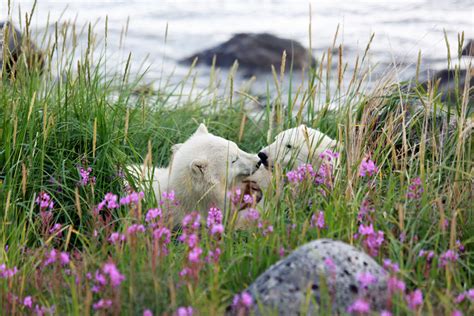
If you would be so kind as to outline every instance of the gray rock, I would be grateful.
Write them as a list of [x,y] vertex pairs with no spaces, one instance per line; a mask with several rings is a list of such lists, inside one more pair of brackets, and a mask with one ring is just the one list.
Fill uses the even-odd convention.
[[252,75],[259,71],[271,71],[272,64],[279,73],[281,66],[283,50],[287,53],[286,66],[288,70],[292,60],[294,69],[309,68],[310,61],[314,64],[314,59],[309,51],[299,43],[290,39],[281,38],[271,34],[265,33],[241,33],[235,35],[227,41],[215,47],[202,51],[180,61],[189,64],[197,57],[199,63],[204,63],[211,66],[215,55],[216,57],[216,66],[221,67],[231,67],[237,59],[239,63],[239,68],[243,68],[247,75]]
[[474,40],[469,40],[465,46],[462,51],[462,55],[467,56],[474,56]]
[[[257,279],[246,291],[252,295],[256,303],[253,312],[257,315],[267,314],[269,312],[280,315],[297,315],[302,312],[307,315],[340,314],[346,313],[349,306],[358,298],[363,298],[370,303],[371,309],[377,311],[384,308],[388,297],[386,282],[389,274],[368,255],[352,246],[342,242],[328,239],[322,239],[313,241],[298,248],[289,256],[273,265],[261,275]],[[365,288],[361,287],[358,277],[364,273],[369,273],[376,277],[377,281]],[[330,259],[334,265],[328,264],[327,259]],[[329,295],[330,299],[324,300],[325,295]],[[328,304],[324,310],[324,303]]]

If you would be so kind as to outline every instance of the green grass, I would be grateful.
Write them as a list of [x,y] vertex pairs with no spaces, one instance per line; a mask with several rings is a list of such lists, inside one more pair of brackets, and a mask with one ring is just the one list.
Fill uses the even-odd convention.
[[[425,300],[417,314],[448,314],[457,308],[467,315],[474,312],[472,302],[454,303],[455,296],[473,287],[474,232],[472,180],[473,176],[473,138],[465,133],[467,118],[467,103],[462,97],[450,109],[440,102],[435,91],[406,90],[398,83],[388,82],[373,91],[363,91],[364,81],[358,78],[344,89],[338,89],[334,96],[347,95],[339,110],[314,111],[318,96],[330,84],[323,74],[325,58],[316,66],[304,86],[291,88],[298,97],[283,99],[281,83],[276,78],[276,97],[268,98],[266,110],[257,115],[246,110],[247,95],[229,93],[216,97],[211,88],[196,97],[187,96],[180,85],[140,95],[133,93],[141,85],[140,77],[130,75],[128,62],[120,75],[105,75],[103,61],[91,63],[92,44],[78,61],[73,58],[76,47],[61,49],[60,40],[43,43],[47,63],[44,72],[20,62],[13,78],[4,72],[0,84],[0,262],[10,268],[17,266],[20,272],[10,278],[0,278],[0,315],[26,314],[28,310],[12,298],[31,296],[35,304],[48,307],[55,306],[57,314],[93,315],[92,304],[105,297],[114,299],[111,314],[141,314],[146,307],[158,314],[172,314],[181,306],[191,306],[199,315],[218,315],[223,313],[235,294],[245,289],[261,273],[278,260],[281,246],[288,253],[298,246],[317,238],[334,238],[362,247],[353,237],[358,228],[357,215],[363,199],[369,199],[375,208],[374,226],[385,233],[385,240],[376,260],[381,263],[385,257],[397,262],[409,290],[422,289]],[[172,145],[186,140],[202,121],[212,133],[234,141],[245,151],[256,152],[267,144],[267,132],[270,126],[272,137],[284,129],[303,123],[327,133],[341,142],[341,162],[337,169],[335,187],[324,196],[312,185],[296,192],[288,185],[282,186],[281,195],[270,189],[261,210],[263,220],[274,226],[274,232],[264,236],[256,226],[242,232],[233,229],[230,216],[226,215],[226,229],[220,244],[222,256],[217,265],[203,264],[197,280],[188,282],[178,276],[185,262],[185,246],[176,240],[179,232],[173,233],[169,254],[153,262],[153,241],[149,231],[118,246],[111,245],[107,240],[112,231],[124,232],[133,223],[144,223],[144,218],[124,206],[114,212],[108,227],[100,227],[96,238],[93,231],[98,227],[92,211],[108,191],[124,197],[123,181],[117,174],[126,164],[142,162],[149,151],[154,165],[168,165]],[[99,293],[92,293],[93,280],[86,279],[107,261],[113,261],[126,279],[119,287]],[[42,191],[50,194],[54,201],[53,222],[63,224],[61,236],[44,233],[35,198]],[[359,163],[368,153],[379,167],[375,184],[358,176]],[[70,253],[71,261],[66,267],[43,266],[46,254],[53,248]],[[460,240],[465,247],[458,260],[444,268],[438,267],[439,255],[456,247],[455,240]],[[424,191],[420,199],[410,200],[406,196],[410,179],[421,177]],[[449,111],[455,122],[448,134],[441,134],[435,114]],[[91,167],[96,180],[94,185],[79,186],[78,166]],[[327,228],[319,231],[309,226],[311,215],[320,210],[325,212]],[[152,192],[147,190],[139,211],[143,214],[157,205]],[[416,103],[426,107],[406,122],[401,114],[404,105],[413,108]],[[431,267],[417,255],[422,248],[437,253]],[[411,313],[402,299],[395,299],[393,314],[402,315]],[[205,255],[214,242],[203,228],[200,241]],[[65,75],[62,82],[55,81],[52,69]],[[401,242],[400,233],[407,235]],[[448,226],[441,225],[446,218]]]

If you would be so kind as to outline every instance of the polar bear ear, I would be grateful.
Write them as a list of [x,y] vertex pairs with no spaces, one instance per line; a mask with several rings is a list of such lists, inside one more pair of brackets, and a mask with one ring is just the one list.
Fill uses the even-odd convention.
[[208,165],[209,164],[207,160],[203,159],[196,159],[192,161],[190,166],[192,171],[193,175],[200,177],[204,176],[207,173]]
[[177,143],[179,144],[172,145],[171,150],[173,155],[174,154],[175,154],[183,144],[181,143]]
[[208,134],[208,130],[206,126],[202,123],[201,123],[194,134],[196,135],[199,134]]

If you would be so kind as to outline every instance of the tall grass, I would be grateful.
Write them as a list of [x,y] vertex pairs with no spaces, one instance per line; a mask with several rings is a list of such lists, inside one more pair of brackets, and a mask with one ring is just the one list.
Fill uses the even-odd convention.
[[[269,266],[298,246],[317,238],[333,238],[363,247],[354,237],[359,225],[357,215],[365,200],[374,208],[374,226],[385,233],[385,240],[376,259],[380,264],[385,257],[398,263],[409,291],[418,288],[424,292],[424,302],[416,314],[448,314],[457,309],[469,314],[474,311],[472,301],[455,302],[455,297],[473,287],[473,141],[469,129],[467,86],[452,108],[440,102],[434,83],[426,91],[417,87],[407,89],[403,83],[384,78],[370,91],[364,89],[367,72],[365,55],[358,59],[353,74],[345,74],[342,45],[334,58],[331,48],[307,74],[308,79],[299,87],[291,80],[288,88],[284,86],[284,76],[292,77],[297,73],[274,70],[275,97],[267,96],[263,113],[249,112],[246,105],[251,101],[262,102],[248,92],[234,86],[235,69],[230,71],[225,94],[219,93],[213,77],[208,90],[195,93],[185,92],[195,73],[193,66],[184,81],[175,86],[160,83],[160,90],[138,93],[142,76],[130,73],[131,58],[126,59],[121,72],[112,72],[110,62],[106,66],[106,42],[99,43],[91,25],[83,29],[89,45],[81,52],[76,39],[81,36],[75,25],[55,23],[53,33],[44,35],[41,46],[45,59],[45,69],[30,65],[21,57],[13,74],[3,71],[0,86],[0,263],[9,269],[17,267],[19,272],[10,277],[0,277],[0,315],[31,314],[35,307],[54,308],[56,314],[141,314],[147,308],[158,314],[174,314],[180,306],[192,306],[195,312],[204,315],[222,315],[235,294],[241,291]],[[257,152],[279,132],[302,123],[320,130],[339,140],[341,161],[336,170],[334,187],[323,194],[313,186],[295,187],[283,181],[286,170],[276,170],[274,182],[259,209],[264,227],[273,226],[273,232],[267,234],[255,224],[244,231],[234,229],[231,213],[225,213],[225,232],[220,240],[208,234],[204,224],[200,235],[204,256],[218,245],[223,253],[217,263],[202,262],[196,278],[186,279],[178,275],[186,263],[186,246],[178,240],[179,231],[172,232],[167,254],[158,254],[152,230],[128,236],[125,242],[114,244],[108,241],[112,232],[126,233],[131,224],[142,224],[147,210],[158,205],[149,187],[139,205],[114,209],[105,225],[93,212],[108,191],[125,197],[122,172],[127,164],[141,162],[150,156],[154,165],[164,166],[169,163],[171,146],[188,138],[200,122],[205,122],[212,133],[235,141],[247,152]],[[114,262],[126,279],[117,287],[106,287],[94,293],[95,275],[108,262]],[[35,201],[42,192],[48,193],[54,202],[52,220],[46,224]],[[371,181],[359,175],[360,162],[369,156],[379,167],[377,174]],[[53,248],[69,254],[70,262],[44,265]],[[327,228],[318,230],[310,225],[311,216],[320,210],[324,211]],[[419,176],[423,190],[418,198],[407,198],[410,184]],[[393,314],[413,313],[401,297],[394,301]],[[442,267],[440,256],[451,248],[460,258]],[[80,167],[90,169],[95,181],[81,184]],[[105,310],[92,308],[101,299],[112,299],[112,306]],[[432,263],[419,256],[420,250],[432,250],[435,254]],[[339,60],[336,78],[330,74],[333,59]],[[24,299],[29,296],[33,301],[31,309]],[[344,75],[353,79],[344,87]],[[167,202],[161,207],[173,209],[172,203]],[[332,110],[329,105],[336,102],[340,107]],[[23,34],[30,34],[27,22]],[[131,184],[137,180],[126,175]],[[337,87],[331,97],[334,81]]]

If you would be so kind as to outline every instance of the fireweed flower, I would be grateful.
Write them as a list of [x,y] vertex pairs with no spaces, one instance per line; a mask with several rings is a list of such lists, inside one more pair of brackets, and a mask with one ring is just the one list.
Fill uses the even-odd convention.
[[126,240],[126,236],[125,235],[118,232],[113,232],[108,239],[109,242],[113,244],[117,244]]
[[130,226],[129,226],[127,230],[127,233],[129,236],[134,235],[138,232],[145,232],[145,228],[144,225],[138,224],[134,224]]
[[325,222],[324,213],[321,211],[319,211],[317,215],[315,214],[313,214],[311,218],[311,222],[310,226],[312,227],[316,227],[319,229],[323,229],[325,226]]
[[213,207],[209,209],[208,213],[207,222],[207,226],[209,230],[213,235],[212,231],[214,230],[215,226],[218,226],[222,227],[222,223],[223,217],[221,210],[217,208]]
[[358,236],[356,237],[361,237],[364,245],[372,256],[377,256],[380,248],[384,240],[384,235],[383,231],[374,231],[372,223],[367,226],[362,224],[359,226]]
[[273,226],[271,225],[266,221],[259,221],[257,225],[257,226],[260,230],[262,234],[262,236],[265,236],[273,232],[274,230]]
[[103,265],[102,270],[104,274],[109,276],[111,286],[115,288],[119,286],[125,279],[125,276],[120,273],[116,266],[113,262],[110,262]]
[[118,197],[118,196],[110,192],[105,195],[104,200],[99,203],[96,208],[97,212],[99,212],[106,208],[110,210],[119,208],[119,204],[117,203]]
[[145,311],[144,309],[143,316],[153,316],[153,314],[151,310],[147,309]]
[[260,214],[256,209],[252,208],[250,208],[246,214],[245,216],[247,220],[252,221],[256,221],[260,218]]
[[456,240],[456,247],[461,253],[465,251],[465,247],[464,246],[460,241],[461,240]]
[[184,217],[182,222],[183,230],[182,235],[177,239],[188,245],[187,246],[187,263],[188,265],[183,268],[180,273],[180,277],[191,277],[197,280],[201,265],[201,258],[202,250],[199,246],[199,241],[198,232],[200,225],[200,221],[201,217],[199,213],[195,211],[191,212],[193,213],[188,214]]
[[16,266],[12,268],[8,269],[5,264],[0,264],[0,278],[6,279],[9,278],[13,277],[16,273],[17,275],[18,270]]
[[24,306],[31,309],[32,307],[33,301],[31,297],[32,296],[28,296],[24,298],[23,303]]
[[396,263],[391,263],[393,262],[389,259],[384,259],[383,262],[383,267],[388,270],[394,273],[396,273],[400,272],[400,269],[398,264]]
[[432,260],[433,259],[435,254],[434,253],[433,251],[426,251],[422,249],[419,253],[418,256],[419,257],[424,258],[422,257],[426,258],[426,262],[429,264],[431,264]]
[[49,233],[54,234],[58,232],[58,238],[59,237],[61,236],[61,232],[58,231],[60,231],[62,227],[62,225],[58,223],[56,223],[49,231]]
[[313,179],[316,174],[313,169],[312,165],[308,164],[301,164],[297,169],[287,172],[286,176],[287,176],[289,182],[292,183],[300,183],[304,181],[306,179]]
[[421,198],[421,196],[424,191],[421,180],[418,176],[417,178],[412,179],[411,183],[408,188],[407,197],[408,199],[412,199],[412,200]]
[[193,310],[191,306],[187,306],[189,307],[179,307],[177,310],[175,315],[178,316],[192,316],[193,314]]
[[151,222],[158,218],[159,221],[162,217],[162,210],[159,208],[155,208],[153,209],[149,209],[147,213],[146,214],[145,221],[147,222]]
[[171,192],[166,192],[166,191],[162,193],[162,199],[165,200],[171,201],[175,201],[175,191],[173,190],[169,191]]
[[380,316],[392,316],[392,313],[386,310],[382,310],[380,314]]
[[240,188],[238,188],[233,191],[229,191],[227,195],[230,199],[232,204],[235,206],[239,205],[241,201],[242,197],[242,192]]
[[362,201],[362,202],[360,206],[359,211],[357,218],[360,221],[368,220],[368,221],[372,222],[372,215],[375,211],[375,209],[371,204],[370,200],[366,198]]
[[368,286],[377,282],[377,278],[375,276],[368,272],[364,273],[362,273],[358,275],[358,279],[359,283],[363,288],[367,288]]
[[142,192],[133,192],[126,196],[120,199],[120,205],[128,205],[133,204],[137,205],[142,198],[143,200],[144,194],[144,192],[140,191]]
[[463,313],[459,310],[454,310],[451,314],[451,316],[463,316]]
[[170,243],[171,239],[171,233],[169,229],[165,227],[159,227],[153,231],[153,238],[156,243],[155,247],[158,251],[158,255],[166,255],[168,254],[168,250],[167,245]]
[[81,186],[85,186],[88,184],[93,184],[96,182],[96,178],[92,176],[91,178],[90,174],[92,173],[92,169],[93,168],[89,167],[86,169],[82,167],[78,167],[78,171],[80,175],[80,179],[81,177],[79,184]]
[[451,262],[455,263],[459,258],[459,255],[454,251],[450,249],[440,255],[439,260],[439,265],[440,267],[444,267],[448,265]]
[[368,302],[361,298],[359,298],[355,300],[352,305],[349,306],[347,311],[350,313],[362,313],[362,314],[371,312],[370,311],[370,305]]
[[376,166],[375,162],[371,160],[368,158],[364,158],[361,163],[359,169],[359,176],[362,177],[371,176],[375,175],[378,171],[378,167]]
[[70,261],[69,254],[65,252],[60,252],[55,249],[52,249],[47,255],[45,259],[43,264],[45,267],[54,263],[59,262],[59,264],[63,266],[67,265]]
[[94,310],[107,309],[111,307],[112,305],[112,300],[108,299],[100,299],[98,302],[93,304],[93,308]]
[[390,294],[391,293],[396,293],[398,292],[403,293],[405,290],[406,286],[404,281],[400,280],[396,277],[394,276],[390,276],[387,281],[387,286]]
[[406,296],[405,298],[408,305],[411,310],[415,310],[420,306],[423,304],[423,295],[421,291],[421,290],[418,289],[413,292],[407,295]]
[[253,304],[253,297],[247,292],[243,292],[243,293],[235,295],[233,299],[232,308],[235,310],[239,312],[244,311],[242,312],[248,311]]
[[47,209],[53,209],[54,205],[54,203],[51,198],[48,194],[42,191],[42,192],[39,193],[38,196],[35,201],[40,207],[41,212],[42,211],[44,211]]

